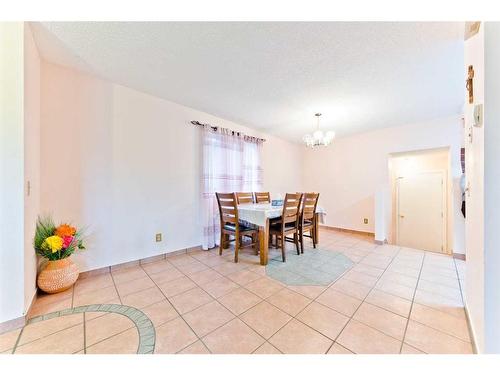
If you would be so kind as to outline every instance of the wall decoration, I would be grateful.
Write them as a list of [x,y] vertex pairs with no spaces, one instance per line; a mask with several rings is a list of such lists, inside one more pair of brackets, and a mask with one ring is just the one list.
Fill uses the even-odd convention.
[[473,86],[474,70],[472,65],[469,65],[468,70],[468,74],[466,82],[466,89],[468,90],[469,96],[469,104],[472,104],[474,101],[473,90]]

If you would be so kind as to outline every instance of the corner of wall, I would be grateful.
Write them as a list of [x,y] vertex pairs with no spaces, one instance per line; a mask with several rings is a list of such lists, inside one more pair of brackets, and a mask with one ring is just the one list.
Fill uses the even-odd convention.
[[[24,310],[24,240],[24,174],[24,97],[24,71],[24,26],[22,22],[0,22],[0,68],[0,125],[0,160],[2,164],[0,171],[0,224],[0,251],[2,258],[0,265],[0,322],[8,321],[22,317]],[[10,108],[7,112],[4,108]]]
[[36,219],[40,211],[40,112],[40,76],[41,62],[38,50],[29,23],[24,22],[24,133],[24,182],[25,186],[24,197],[24,312],[28,311],[36,293],[37,265],[38,261],[32,245],[36,223]]

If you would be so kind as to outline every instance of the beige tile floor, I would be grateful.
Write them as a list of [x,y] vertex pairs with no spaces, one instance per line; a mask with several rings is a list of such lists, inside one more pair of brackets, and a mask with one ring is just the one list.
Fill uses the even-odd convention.
[[[216,251],[198,252],[171,257],[153,263],[116,270],[111,273],[79,280],[72,289],[60,294],[39,296],[32,310],[33,316],[87,304],[113,303],[133,306],[142,310],[153,322],[156,333],[155,353],[250,353],[263,354],[286,353],[323,353],[334,354],[357,353],[472,353],[463,304],[462,292],[465,263],[443,255],[390,245],[376,246],[369,237],[322,230],[320,249],[345,253],[355,265],[333,284],[326,286],[288,286],[266,276],[264,267],[259,265],[259,258],[250,251],[242,253],[239,264],[232,263],[232,250],[225,250],[221,258]],[[137,351],[138,335],[134,324],[125,317],[111,313],[87,313],[67,316],[33,324],[0,336],[0,353],[133,353]],[[308,245],[305,251],[315,251]],[[279,254],[273,250],[271,256]]]

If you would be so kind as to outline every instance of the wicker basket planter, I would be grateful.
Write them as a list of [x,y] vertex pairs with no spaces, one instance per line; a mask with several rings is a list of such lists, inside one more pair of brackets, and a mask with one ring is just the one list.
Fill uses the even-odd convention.
[[47,265],[40,273],[37,280],[38,287],[43,291],[47,293],[57,293],[68,289],[77,281],[79,274],[79,270],[75,263],[74,264],[70,257],[59,260],[49,261]]

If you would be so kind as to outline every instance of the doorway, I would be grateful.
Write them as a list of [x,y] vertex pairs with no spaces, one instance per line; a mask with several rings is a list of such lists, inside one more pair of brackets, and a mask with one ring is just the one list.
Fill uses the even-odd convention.
[[453,241],[453,232],[449,232],[453,226],[453,213],[449,211],[453,205],[452,198],[453,194],[452,185],[450,181],[450,152],[449,147],[401,152],[389,154],[389,172],[392,189],[391,188],[392,201],[390,233],[390,243],[401,246],[447,254],[451,253]]
[[396,240],[398,245],[413,248],[430,251],[440,252],[444,252],[446,248],[446,191],[445,186],[446,180],[445,171],[424,171],[405,176],[398,176],[396,186]]

